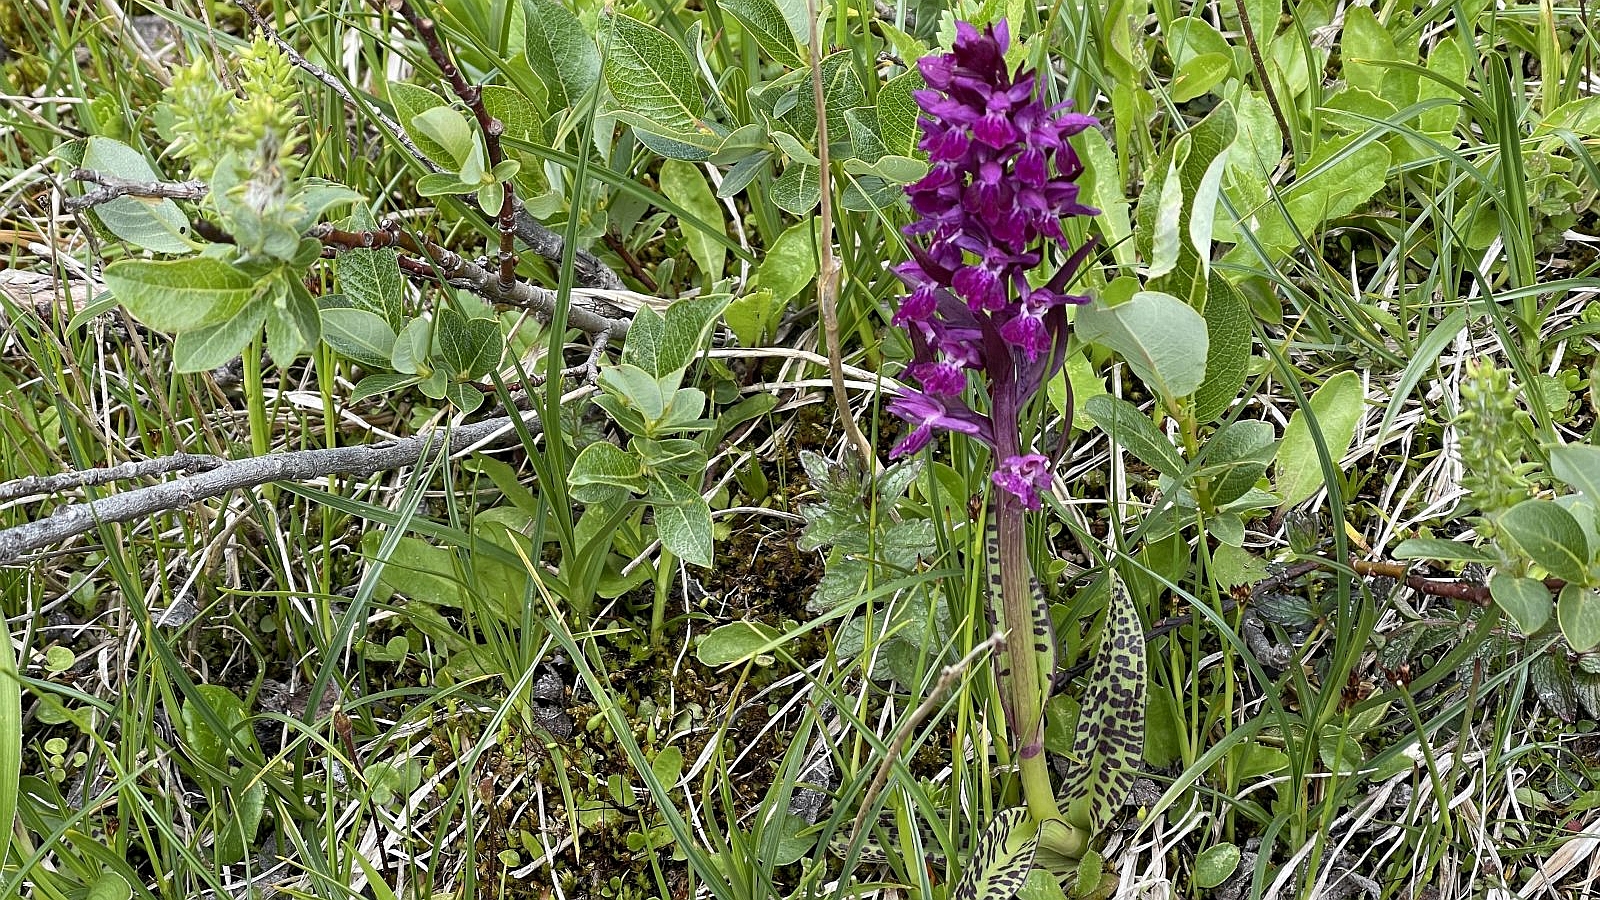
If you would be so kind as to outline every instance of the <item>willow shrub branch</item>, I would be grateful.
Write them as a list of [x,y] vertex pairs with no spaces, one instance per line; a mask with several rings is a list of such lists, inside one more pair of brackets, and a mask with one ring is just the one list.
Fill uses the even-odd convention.
[[[276,482],[303,482],[334,475],[361,477],[412,466],[430,464],[440,453],[453,454],[516,436],[512,416],[494,418],[455,428],[435,427],[409,438],[373,444],[281,453],[224,461],[201,473],[91,501],[64,506],[47,517],[0,531],[0,565],[16,562],[23,554],[57,545],[102,526],[138,520],[179,509],[237,490],[248,489]],[[522,417],[532,431],[540,430],[538,416],[529,412]],[[95,470],[71,474],[86,484],[95,482]]]
[[[429,172],[442,172],[442,168],[424,154],[411,139],[402,125],[368,102],[358,102],[355,96],[337,77],[308,60],[291,46],[248,0],[234,0],[263,35],[281,49],[292,64],[333,91],[355,112],[371,116],[394,137],[414,160]],[[562,235],[542,225],[508,189],[506,195],[512,198],[511,223],[515,235],[532,251],[552,264],[559,267],[565,250],[565,242]],[[623,281],[609,266],[589,251],[578,248],[574,254],[574,269],[578,283],[585,287],[606,290],[626,290]],[[484,214],[493,217],[500,232],[503,248],[506,231],[505,202],[499,211],[483,210]]]

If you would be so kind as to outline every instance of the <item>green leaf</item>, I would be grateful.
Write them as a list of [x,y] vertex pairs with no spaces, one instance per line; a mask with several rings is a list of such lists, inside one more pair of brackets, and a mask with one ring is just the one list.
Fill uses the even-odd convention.
[[1234,874],[1241,859],[1241,851],[1237,845],[1227,842],[1211,846],[1197,854],[1194,863],[1194,884],[1203,889],[1212,889],[1219,886]]
[[963,868],[959,879],[950,890],[950,900],[1011,900],[1021,889],[1032,867],[1038,844],[1037,826],[1031,822],[1026,808],[1016,807],[998,812],[975,844],[972,855]]
[[1551,500],[1529,499],[1518,504],[1500,515],[1496,525],[1530,559],[1555,576],[1569,582],[1583,582],[1587,580],[1591,552],[1581,526],[1568,511]]
[[773,184],[770,196],[773,202],[785,211],[798,216],[804,216],[821,201],[817,167],[796,163],[787,166]]
[[798,52],[795,37],[782,13],[772,0],[719,0],[718,5],[736,19],[769,57],[789,69],[798,69],[804,65],[804,61]]
[[1491,579],[1489,585],[1492,598],[1513,620],[1525,635],[1535,634],[1549,619],[1554,606],[1549,589],[1540,580],[1523,577],[1518,577],[1499,571]]
[[419,317],[410,321],[398,334],[390,360],[390,366],[397,372],[422,376],[432,369],[427,364],[431,349],[431,322]]
[[1204,380],[1209,344],[1206,321],[1186,303],[1168,294],[1141,290],[1126,302],[1112,306],[1094,303],[1079,310],[1074,329],[1082,339],[1116,350],[1150,388],[1169,401],[1192,394]]
[[1224,414],[1237,397],[1247,378],[1252,342],[1251,315],[1248,304],[1230,282],[1218,272],[1212,271],[1207,279],[1207,288],[1204,312],[1208,337],[1205,378],[1194,394],[1195,417],[1202,423],[1214,421]]
[[198,256],[178,260],[160,261],[126,259],[116,261],[105,268],[104,281],[121,303],[138,319],[152,329],[164,332],[180,332],[217,324],[240,315],[256,298],[257,288],[255,279],[224,261],[206,256]]
[[[248,749],[256,745],[256,738],[248,722],[249,714],[242,701],[226,687],[209,684],[199,684],[194,687],[194,695],[183,702],[180,717],[182,723],[185,749],[196,759],[226,771],[230,755],[229,744],[235,742]],[[197,707],[201,704],[207,706],[228,734],[217,734],[208,719]]]
[[[1335,471],[1339,471],[1339,463],[1350,444],[1365,407],[1360,375],[1353,371],[1345,371],[1330,378],[1310,398],[1310,413],[1314,416],[1326,444]],[[1306,419],[1306,410],[1300,408],[1292,414],[1281,442],[1275,468],[1276,488],[1282,499],[1282,508],[1294,506],[1312,496],[1323,484],[1323,470]]]
[[608,485],[622,488],[634,493],[642,493],[646,487],[643,467],[638,457],[604,441],[599,441],[586,446],[574,462],[568,481],[572,486],[597,485]]
[[703,297],[679,299],[666,310],[660,344],[656,350],[655,373],[658,377],[685,369],[705,348],[709,333],[726,306],[729,299],[724,295],[710,295]]
[[1120,808],[1139,772],[1144,735],[1147,666],[1143,626],[1130,595],[1117,573],[1111,570],[1111,597],[1104,634],[1085,693],[1072,755],[1076,771],[1074,780],[1067,785],[1061,805],[1070,821],[1099,833]]
[[1421,559],[1448,562],[1468,562],[1490,564],[1498,562],[1498,556],[1490,548],[1478,547],[1460,541],[1429,538],[1411,538],[1401,542],[1392,552],[1394,558],[1400,560]]
[[130,900],[133,894],[132,888],[120,874],[107,871],[100,874],[90,886],[85,900]]
[[356,384],[349,401],[352,404],[376,395],[387,393],[415,384],[418,380],[414,375],[399,373],[381,373],[364,377]]
[[265,300],[258,300],[248,305],[236,315],[218,324],[180,332],[175,337],[173,347],[174,367],[177,372],[186,373],[205,371],[225,364],[240,354],[241,349],[259,334],[270,306]]
[[547,89],[551,111],[575,109],[599,80],[601,72],[600,56],[580,19],[563,5],[552,0],[524,0],[525,23],[524,48],[527,63]]
[[[545,144],[544,125],[538,109],[532,100],[518,90],[499,85],[483,85],[482,96],[485,108],[493,117],[502,123],[504,137],[537,145]],[[522,171],[521,164],[515,158],[506,158],[500,163],[493,175],[498,181],[507,181]],[[531,4],[539,0],[525,0]]]
[[888,81],[880,87],[876,100],[878,118],[881,138],[889,153],[905,157],[911,157],[920,138],[920,130],[917,123],[920,111],[912,92],[925,88],[925,83],[919,71],[912,69]]
[[777,238],[762,257],[756,271],[755,282],[759,287],[771,290],[775,299],[781,303],[785,303],[813,284],[817,274],[816,219],[808,219],[790,226]]
[[[1172,271],[1171,283],[1155,283],[1148,286],[1188,296],[1201,267],[1190,242],[1179,240],[1196,213],[1196,200],[1213,162],[1219,157],[1227,157],[1238,133],[1238,124],[1231,103],[1223,102],[1168,147],[1150,167],[1151,182],[1145,185],[1136,213],[1135,244],[1139,257],[1147,261],[1158,276]],[[1159,255],[1156,250],[1158,237],[1166,249]],[[1167,261],[1175,243],[1177,258]]]
[[757,289],[730,302],[724,312],[724,320],[742,346],[751,347],[758,345],[766,334],[779,322],[783,307],[770,290]]
[[1233,72],[1233,59],[1231,54],[1217,53],[1204,53],[1191,58],[1180,67],[1170,86],[1174,102],[1184,103],[1204,95],[1222,83]]
[[[186,237],[190,231],[189,221],[173,200],[124,196],[93,206],[93,213],[112,234],[143,249],[166,254],[186,254],[194,251],[194,246]],[[83,151],[82,167],[136,182],[159,182],[162,178],[150,165],[143,154],[124,143],[102,136],[90,136]]]
[[1297,231],[1313,241],[1323,223],[1351,212],[1367,201],[1386,184],[1391,155],[1387,147],[1377,142],[1354,146],[1360,135],[1344,135],[1323,140],[1300,170],[1300,177],[1280,194],[1284,208],[1290,213],[1287,221],[1277,203],[1268,203],[1257,211],[1255,235],[1266,250],[1283,255],[1298,246]]
[[413,122],[416,117],[433,108],[446,107],[446,101],[436,93],[422,86],[401,82],[390,82],[387,86],[390,101],[395,107],[396,118],[419,149],[434,163],[447,167],[453,167],[457,165],[452,154],[428,135],[415,128]]
[[299,281],[291,281],[279,290],[279,301],[268,306],[266,318],[267,348],[271,359],[281,367],[288,365],[320,340],[321,332],[320,316],[314,299]]
[[1593,500],[1600,501],[1600,447],[1588,444],[1569,444],[1550,449],[1551,472],[1559,480]]
[[690,213],[699,222],[692,225],[679,220],[687,249],[707,282],[722,278],[727,251],[725,244],[714,238],[700,223],[713,227],[717,236],[726,237],[723,211],[699,167],[690,163],[669,159],[662,163],[658,177],[661,190],[667,197]]
[[696,656],[701,664],[710,668],[718,668],[759,658],[759,653],[770,652],[768,648],[779,635],[777,630],[760,623],[740,620],[719,626],[701,638],[696,648]]
[[[335,270],[343,293],[359,308],[382,317],[393,333],[404,326],[404,281],[397,262],[398,254],[394,249],[357,249],[342,252],[336,257]],[[370,216],[365,216],[367,223],[356,223],[357,228],[371,228]]]
[[1163,474],[1176,479],[1182,476],[1185,466],[1169,439],[1137,407],[1125,400],[1106,394],[1101,394],[1090,398],[1082,404],[1084,413],[1107,433],[1115,443],[1132,454],[1140,461]]
[[448,106],[439,106],[427,109],[413,117],[411,124],[417,133],[428,138],[448,155],[449,166],[459,170],[463,168],[477,145],[473,130],[461,113]]
[[1574,584],[1569,584],[1562,589],[1558,602],[1557,614],[1561,630],[1574,652],[1581,653],[1587,652],[1600,645],[1600,595],[1594,590]]
[[707,465],[706,453],[699,441],[680,438],[657,440],[637,436],[631,443],[630,449],[636,452],[646,468],[657,473],[681,475],[686,477],[704,473]]
[[5,827],[0,827],[0,860],[7,859],[12,840],[20,788],[23,725],[21,703],[21,685],[19,680],[16,651],[8,639],[0,649],[0,823],[5,823]]
[[447,307],[437,310],[435,326],[441,357],[453,375],[460,380],[475,380],[482,377],[498,365],[504,352],[504,342],[498,322],[491,318],[468,318],[457,310]]
[[1384,79],[1390,70],[1379,63],[1398,61],[1394,40],[1378,20],[1370,7],[1352,7],[1346,11],[1342,36],[1341,53],[1345,79],[1351,85],[1377,94],[1381,93]]
[[604,77],[620,108],[642,115],[657,123],[677,130],[691,132],[701,127],[704,105],[699,79],[687,55],[677,41],[653,26],[624,15],[605,15],[602,19],[603,26],[612,30],[609,51],[603,61]]
[[1206,463],[1199,473],[1211,477],[1210,500],[1217,507],[1225,506],[1248,492],[1264,474],[1274,455],[1275,445],[1274,429],[1270,423],[1257,420],[1238,420],[1222,428],[1206,442]]
[[709,505],[694,488],[674,478],[661,478],[653,481],[647,498],[652,505],[658,535],[664,548],[686,562],[706,568],[711,568],[713,555],[712,524]]

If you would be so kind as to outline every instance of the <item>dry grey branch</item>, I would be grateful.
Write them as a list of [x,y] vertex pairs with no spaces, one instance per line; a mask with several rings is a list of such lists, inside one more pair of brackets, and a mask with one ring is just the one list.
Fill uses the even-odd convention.
[[0,483],[0,502],[32,495],[54,494],[80,487],[97,485],[181,472],[192,474],[208,471],[226,463],[224,458],[206,454],[179,453],[171,456],[125,463],[115,466],[62,473],[46,476],[31,476]]
[[[224,462],[209,471],[93,501],[65,506],[46,518],[0,531],[0,564],[15,562],[22,554],[59,544],[102,525],[127,522],[182,508],[213,497],[274,482],[302,482],[333,475],[362,477],[385,471],[431,462],[442,451],[451,453],[514,435],[512,417],[499,417],[456,428],[437,427],[410,438],[376,444],[281,453]],[[540,430],[534,413],[523,414],[531,431]]]
[[203,199],[210,190],[205,182],[196,180],[181,182],[151,182],[130,180],[84,168],[75,168],[69,174],[70,179],[101,185],[79,196],[66,198],[62,204],[70,211],[78,211],[126,196],[173,199],[195,201]]

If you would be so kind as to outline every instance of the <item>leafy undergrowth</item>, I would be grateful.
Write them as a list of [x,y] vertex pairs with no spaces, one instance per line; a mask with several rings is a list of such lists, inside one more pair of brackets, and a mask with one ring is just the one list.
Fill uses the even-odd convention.
[[[357,3],[276,3],[264,21],[359,101],[353,105],[253,35],[243,8],[208,2],[54,5],[27,0],[0,13],[0,482],[192,453],[228,458],[347,448],[562,404],[545,428],[396,468],[266,482],[84,531],[0,565],[0,598],[20,678],[0,682],[0,897],[746,898],[890,894],[950,899],[996,814],[1028,802],[990,659],[982,527],[994,463],[982,441],[958,434],[894,461],[913,345],[898,321],[906,187],[926,171],[914,97],[917,57],[949,49],[957,21],[1012,20],[1012,65],[1052,63],[1044,90],[1103,120],[1071,140],[1086,168],[1075,186],[1102,214],[1068,220],[1069,238],[1099,240],[1072,289],[1088,294],[1063,366],[1023,417],[1024,438],[1059,461],[1025,540],[1057,646],[1042,742],[1059,791],[1090,770],[1075,726],[1109,714],[1092,671],[1116,583],[1126,584],[1149,646],[1145,707],[1110,712],[1144,724],[1136,782],[1106,810],[1062,882],[1036,868],[1023,896],[1421,898],[1585,895],[1600,818],[1600,451],[1595,450],[1600,142],[1595,29],[1580,6],[1347,7],[1318,0],[1238,6],[854,5],[824,22],[823,103],[832,138],[831,235],[845,278],[819,292],[818,134],[802,5],[744,0],[676,7],[455,0],[420,7],[440,24],[434,48],[412,20]],[[557,296],[571,328],[553,332],[535,301],[499,288],[497,214],[504,184],[561,243],[587,249],[621,286],[594,288],[589,263],[518,246],[513,281]],[[79,164],[129,178],[201,179],[216,194],[65,210]],[[0,525],[10,529],[150,482],[0,486]],[[507,126],[498,152],[430,57],[450,56]],[[824,304],[837,303],[846,409],[831,388]]]

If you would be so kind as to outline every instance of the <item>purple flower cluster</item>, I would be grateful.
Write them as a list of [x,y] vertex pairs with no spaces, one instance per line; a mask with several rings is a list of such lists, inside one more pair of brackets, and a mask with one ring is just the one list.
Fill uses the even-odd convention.
[[[929,154],[931,172],[906,190],[917,219],[904,228],[912,258],[894,270],[909,288],[892,322],[908,329],[915,353],[909,372],[922,388],[900,394],[890,407],[914,428],[892,451],[894,457],[918,451],[929,443],[935,428],[972,435],[992,447],[1000,460],[993,482],[1034,509],[1050,478],[1050,459],[1020,452],[1017,415],[1028,400],[1062,365],[1067,329],[1065,306],[1089,300],[1063,291],[1091,248],[1079,247],[1044,285],[1035,287],[1027,277],[1044,263],[1050,246],[1069,248],[1060,219],[1099,212],[1078,202],[1082,165],[1066,138],[1098,123],[1092,116],[1069,112],[1070,102],[1050,107],[1035,96],[1036,75],[1030,70],[1011,75],[1003,58],[1010,39],[1005,20],[982,31],[959,21],[953,53],[922,58],[918,64],[928,88],[914,95],[923,112],[921,148]],[[964,400],[969,371],[983,373],[990,400],[989,414],[976,413]]]

